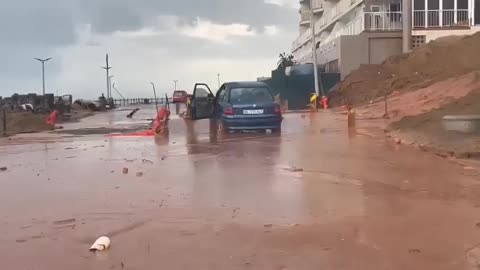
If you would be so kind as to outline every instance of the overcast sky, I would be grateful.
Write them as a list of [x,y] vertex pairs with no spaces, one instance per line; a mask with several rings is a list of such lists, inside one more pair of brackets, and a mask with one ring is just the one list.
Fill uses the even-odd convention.
[[155,82],[160,92],[172,92],[174,80],[179,80],[178,87],[191,92],[195,81],[207,82],[213,88],[217,89],[217,73],[221,74],[221,81],[254,80],[260,76],[268,76],[275,66],[280,52],[289,51],[298,31],[298,0],[14,0],[0,0],[0,57],[0,96],[9,96],[13,93],[41,92],[41,64],[32,58],[54,58],[46,64],[47,92],[74,93],[74,98],[99,96],[106,89],[105,72],[100,67],[105,65],[105,54],[109,52],[115,82],[118,90],[128,97],[151,96],[150,80]]

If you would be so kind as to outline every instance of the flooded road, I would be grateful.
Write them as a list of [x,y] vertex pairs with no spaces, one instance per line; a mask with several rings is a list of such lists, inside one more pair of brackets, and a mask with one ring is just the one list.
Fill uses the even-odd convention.
[[[286,115],[281,135],[266,133],[218,134],[209,119],[191,123],[172,115],[167,136],[157,138],[108,138],[103,133],[145,129],[149,123],[150,112],[141,112],[130,120],[125,119],[126,111],[103,113],[66,126],[62,133],[35,134],[9,140],[0,139],[0,167],[7,166],[7,171],[0,171],[0,252],[4,269],[259,269],[474,269],[476,247],[480,242],[480,184],[478,174],[450,161],[403,146],[393,145],[380,136],[362,136],[363,131],[377,132],[360,123],[360,133],[348,132],[344,115],[327,113]],[[87,250],[98,236],[108,235],[113,242],[110,250],[100,253],[92,253]],[[81,132],[87,124],[100,132]]]

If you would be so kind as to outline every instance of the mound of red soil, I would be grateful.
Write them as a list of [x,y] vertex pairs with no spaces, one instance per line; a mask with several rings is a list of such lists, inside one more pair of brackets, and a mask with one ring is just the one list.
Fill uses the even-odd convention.
[[331,101],[334,106],[349,104],[356,106],[368,103],[394,91],[402,92],[415,90],[426,87],[436,82],[459,75],[480,69],[480,56],[479,52],[480,44],[480,32],[470,36],[456,36],[441,38],[433,41],[409,53],[391,57],[383,63],[379,65],[362,65],[358,70],[354,71],[341,82],[336,91],[331,98]]

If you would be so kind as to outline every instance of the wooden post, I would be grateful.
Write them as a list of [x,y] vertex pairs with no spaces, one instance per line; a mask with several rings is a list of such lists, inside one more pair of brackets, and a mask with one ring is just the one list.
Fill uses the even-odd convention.
[[168,98],[168,96],[169,95],[165,94],[166,103],[166,107],[170,112],[170,106]]
[[387,91],[385,91],[384,96],[384,105],[385,111],[384,118],[388,118],[388,95]]
[[356,116],[355,109],[351,106],[350,105],[346,108],[348,108],[347,117],[347,121],[349,129],[350,128],[354,128],[356,125]]
[[176,102],[178,103],[175,103],[176,107],[175,105],[176,112],[176,115],[179,115],[180,113],[180,103]]
[[2,110],[3,130],[2,135],[5,136],[7,135],[7,124],[6,120],[7,122],[6,115],[6,109],[4,109]]

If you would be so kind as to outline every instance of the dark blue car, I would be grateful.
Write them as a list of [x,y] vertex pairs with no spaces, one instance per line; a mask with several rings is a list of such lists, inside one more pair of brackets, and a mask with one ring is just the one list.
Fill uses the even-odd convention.
[[282,116],[280,105],[274,101],[274,98],[267,85],[262,82],[230,82],[222,85],[215,96],[206,84],[196,84],[194,89],[192,101],[192,119],[216,118],[225,130],[264,130],[269,129],[273,132],[278,132],[281,130]]

